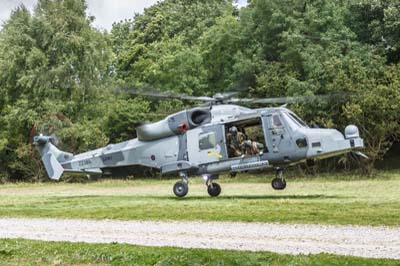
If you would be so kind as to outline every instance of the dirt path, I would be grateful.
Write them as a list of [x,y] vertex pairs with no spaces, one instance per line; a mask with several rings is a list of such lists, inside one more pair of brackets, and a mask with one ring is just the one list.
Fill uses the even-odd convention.
[[400,259],[400,227],[393,228],[385,227],[352,226],[301,225],[254,223],[219,222],[169,222],[139,221],[91,220],[3,218],[0,222],[0,238],[20,238],[50,241],[61,241],[99,243],[109,243],[114,242],[148,246],[171,246],[187,248],[199,248],[265,251],[292,254],[306,254],[327,253],[357,256],[371,258],[391,258]]

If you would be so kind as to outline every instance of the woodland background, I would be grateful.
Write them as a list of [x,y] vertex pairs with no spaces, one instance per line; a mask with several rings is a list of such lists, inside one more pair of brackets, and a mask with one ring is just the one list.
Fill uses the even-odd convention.
[[38,152],[31,144],[33,135],[41,132],[56,133],[61,140],[60,147],[74,153],[135,137],[135,123],[148,120],[155,121],[181,109],[198,103],[137,97],[124,93],[124,88],[156,88],[161,91],[170,91],[195,95],[206,95],[241,88],[243,97],[271,97],[338,94],[347,95],[342,99],[321,99],[311,102],[289,104],[290,108],[311,124],[343,130],[348,123],[359,126],[370,160],[360,161],[350,156],[344,156],[318,165],[321,171],[337,168],[351,169],[354,165],[369,172],[383,159],[400,163],[396,153],[400,132],[400,3],[396,0],[251,0],[248,6],[238,9],[230,0],[165,0],[145,10],[142,15],[132,14],[132,19],[114,24],[110,32],[96,30],[93,25],[94,17],[87,16],[85,0],[40,0],[31,14],[23,5],[14,10],[0,32],[0,181],[25,180],[44,180],[45,175]]

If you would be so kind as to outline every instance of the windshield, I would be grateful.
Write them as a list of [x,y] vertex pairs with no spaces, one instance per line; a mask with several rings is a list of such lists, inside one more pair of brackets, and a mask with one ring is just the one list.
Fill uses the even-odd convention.
[[289,118],[290,122],[293,122],[290,124],[295,124],[299,127],[308,127],[308,125],[296,115],[293,113],[287,112],[289,113],[285,113],[285,116]]

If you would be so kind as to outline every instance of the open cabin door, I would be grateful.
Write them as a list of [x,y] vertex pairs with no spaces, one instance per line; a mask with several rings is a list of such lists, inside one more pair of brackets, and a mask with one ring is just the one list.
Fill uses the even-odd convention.
[[263,124],[265,136],[267,143],[268,150],[273,153],[280,153],[284,155],[290,153],[292,146],[290,135],[286,124],[285,123],[281,113],[277,112],[270,113],[263,116]]

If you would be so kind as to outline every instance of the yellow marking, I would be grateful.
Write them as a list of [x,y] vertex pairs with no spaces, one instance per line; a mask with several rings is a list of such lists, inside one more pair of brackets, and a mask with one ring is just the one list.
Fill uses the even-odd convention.
[[214,156],[218,158],[222,158],[223,156],[222,155],[218,153],[213,151],[209,151],[208,154],[208,156]]

